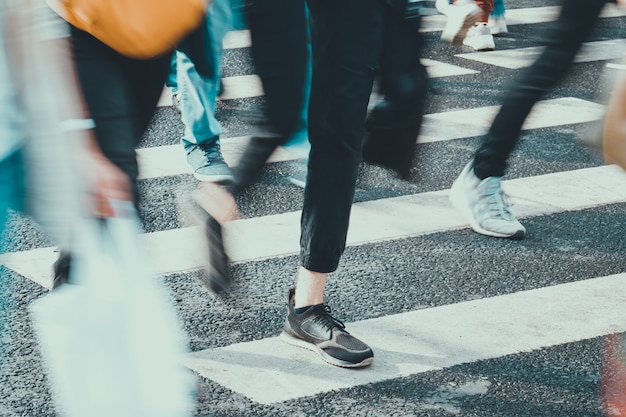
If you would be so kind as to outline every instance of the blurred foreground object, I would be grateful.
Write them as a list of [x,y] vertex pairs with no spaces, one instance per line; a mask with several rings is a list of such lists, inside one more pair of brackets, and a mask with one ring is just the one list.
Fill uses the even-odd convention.
[[619,65],[613,64],[611,68],[618,69],[619,73],[617,77],[610,97],[608,102],[606,114],[604,122],[602,142],[605,161],[608,163],[616,163],[626,170],[626,64]]
[[190,371],[183,367],[182,360],[186,350],[185,337],[168,296],[158,279],[149,273],[139,243],[139,224],[132,202],[112,202],[114,215],[106,219],[82,219],[73,256],[71,283],[60,287],[32,304],[31,309],[35,331],[40,343],[58,410],[68,417],[174,417],[191,416],[194,409],[194,379]]
[[601,376],[600,395],[601,404],[604,414],[608,417],[626,417],[626,333],[608,335],[605,339],[603,363]]
[[200,25],[206,12],[208,0],[136,0],[132,1],[120,0],[48,0],[49,5],[72,25],[91,34],[99,40],[125,56],[140,59],[152,58],[172,51],[185,36]]

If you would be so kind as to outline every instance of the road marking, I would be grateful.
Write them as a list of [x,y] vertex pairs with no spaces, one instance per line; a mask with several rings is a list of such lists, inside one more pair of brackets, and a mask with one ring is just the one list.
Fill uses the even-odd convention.
[[[259,97],[264,95],[262,84],[257,74],[247,75],[228,77],[224,77],[222,80],[224,88],[224,92],[219,100],[229,100]],[[423,59],[422,61],[425,66],[430,77],[435,78],[464,75],[478,73],[478,71],[429,59]],[[171,91],[165,86],[158,103],[158,107],[168,106],[172,106]]]
[[[442,141],[485,135],[493,119],[499,110],[500,106],[486,107],[443,112],[424,116],[422,130],[418,142],[422,143]],[[602,119],[606,106],[576,98],[567,97],[542,101],[536,104],[523,125],[523,129],[526,130],[589,122]]]
[[[477,61],[487,64],[512,69],[518,69],[526,67],[532,64],[539,56],[543,51],[544,47],[530,47],[526,48],[521,48],[483,52],[460,54],[455,56]],[[615,40],[598,41],[585,43],[577,55],[574,62],[578,63],[585,62],[589,62],[622,58],[624,54],[624,48],[626,44],[623,39],[613,39]]]
[[[423,120],[423,125],[418,142],[422,143],[443,141],[483,135],[487,132],[493,118],[498,111],[499,105],[472,109],[451,111],[426,115]],[[575,98],[560,98],[538,102],[524,124],[523,129],[534,129],[594,121],[602,118],[605,107],[599,104]],[[139,149],[137,152],[139,165],[140,179],[145,179],[173,175],[188,174],[192,172],[186,161],[186,157],[181,145],[172,145]],[[221,145],[224,158],[231,167],[236,165],[249,137],[237,137],[235,138],[222,138]],[[300,159],[301,155],[280,147],[271,158],[270,162],[286,161]]]
[[371,367],[358,370],[347,370],[326,364],[314,353],[288,345],[274,337],[191,353],[185,364],[197,373],[262,404],[276,403],[330,391],[393,379],[467,363],[499,357],[597,337],[626,330],[626,273],[494,297],[382,317],[348,324],[348,330],[371,346],[376,357]]
[[[181,145],[169,145],[139,149],[136,151],[139,167],[139,179],[146,179],[185,174],[190,174],[192,171],[186,159],[186,153]],[[221,142],[221,148],[223,156],[229,166],[235,166],[239,160],[250,138],[249,136],[241,137],[224,138]],[[279,147],[268,160],[269,163],[295,160],[301,158],[300,154],[291,152],[286,148]]]
[[[583,209],[626,201],[626,173],[614,165],[609,165],[504,181],[503,186],[512,203],[512,211],[517,217],[522,218]],[[351,246],[466,228],[469,224],[450,204],[448,198],[449,189],[353,204],[347,243]],[[299,252],[300,221],[300,211],[233,221],[223,226],[225,244],[232,262],[237,263],[294,255]],[[150,265],[156,274],[169,274],[197,269],[204,265],[202,238],[198,227],[187,227],[150,233],[142,235]],[[51,267],[57,256],[52,247],[4,254],[0,260],[7,267],[47,288],[51,286]]]
[[[538,7],[514,9],[508,9],[505,14],[507,26],[510,27],[523,24],[533,24],[544,23],[554,21],[559,17],[560,6],[547,6],[545,7]],[[251,46],[251,43],[249,30],[239,30],[230,32],[224,37],[223,45],[224,49],[246,48]],[[423,16],[420,32],[431,32],[442,31],[447,19],[444,15]],[[621,17],[626,16],[626,10],[619,8],[614,5],[607,5],[599,17],[604,18]]]

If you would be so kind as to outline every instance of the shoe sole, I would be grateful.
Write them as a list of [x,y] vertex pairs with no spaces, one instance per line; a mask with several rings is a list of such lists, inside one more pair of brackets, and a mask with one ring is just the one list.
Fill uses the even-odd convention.
[[373,363],[373,357],[369,357],[358,363],[353,363],[334,358],[315,345],[304,340],[291,335],[283,331],[280,335],[281,340],[288,344],[308,350],[316,353],[326,362],[332,365],[344,368],[359,368],[368,366]]
[[222,236],[221,225],[210,215],[203,211],[203,215],[205,236],[207,240],[207,250],[208,262],[203,271],[198,278],[202,285],[208,290],[217,296],[220,296],[226,293],[232,285],[232,278],[229,267],[229,259],[224,249]]
[[194,177],[198,180],[204,182],[208,182],[215,183],[221,185],[230,185],[234,180],[233,175],[226,174],[220,175],[205,175],[194,173]]
[[292,184],[296,186],[304,189],[306,185],[306,181],[303,181],[294,177],[288,177],[288,181]]
[[467,14],[464,19],[462,23],[459,28],[449,27],[445,27],[443,31],[441,36],[441,40],[450,43],[454,45],[462,45],[465,38],[469,30],[478,20],[482,11],[477,5],[476,9]]
[[484,229],[477,223],[474,217],[469,203],[460,189],[461,187],[456,180],[455,180],[450,190],[449,199],[454,207],[460,212],[469,223],[472,229],[476,232],[483,235],[492,237],[503,238],[514,240],[522,240],[525,236],[525,232],[520,230],[512,235],[495,232]]
[[[488,38],[481,43],[476,43],[476,40],[475,43],[478,44],[478,48],[474,45],[472,45],[466,38],[463,42],[464,45],[472,48],[477,51],[491,51],[495,50],[495,44],[492,36],[488,36]],[[488,35],[483,35],[486,36]]]

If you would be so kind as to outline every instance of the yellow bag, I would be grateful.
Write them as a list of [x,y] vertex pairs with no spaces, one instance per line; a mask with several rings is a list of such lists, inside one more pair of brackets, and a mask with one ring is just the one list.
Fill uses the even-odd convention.
[[49,5],[68,22],[77,28],[89,33],[96,38],[121,54],[133,58],[142,59],[153,58],[173,50],[184,37],[201,24],[206,13],[209,0],[48,0]]

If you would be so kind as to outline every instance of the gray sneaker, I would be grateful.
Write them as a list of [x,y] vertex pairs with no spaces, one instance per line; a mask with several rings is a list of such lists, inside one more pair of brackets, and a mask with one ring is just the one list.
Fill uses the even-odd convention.
[[305,311],[298,315],[294,310],[294,303],[295,289],[289,290],[287,318],[280,339],[292,345],[314,351],[325,361],[335,366],[350,368],[364,367],[370,365],[373,361],[373,353],[370,347],[347,332],[343,323],[331,315],[330,307],[323,304],[311,306]]
[[187,160],[193,170],[194,177],[201,181],[223,184],[230,183],[233,179],[232,172],[224,160],[220,148],[218,137],[198,144],[191,144],[186,147],[187,156]]
[[450,201],[468,220],[473,230],[481,234],[489,236],[516,239],[523,239],[525,235],[525,228],[511,213],[501,186],[501,177],[491,177],[481,180],[475,175],[470,163],[463,170],[460,175],[454,182],[450,190]]

